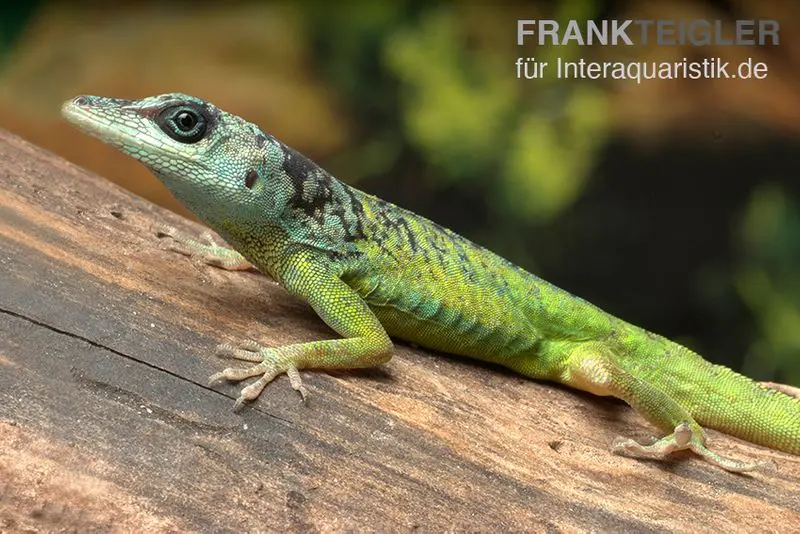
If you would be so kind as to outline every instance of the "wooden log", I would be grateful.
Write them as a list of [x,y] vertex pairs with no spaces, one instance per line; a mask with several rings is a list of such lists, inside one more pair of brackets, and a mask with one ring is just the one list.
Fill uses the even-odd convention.
[[498,368],[398,344],[394,360],[378,369],[340,373],[302,372],[311,397],[306,407],[282,376],[266,388],[259,400],[235,414],[231,406],[242,384],[205,385],[208,376],[230,363],[212,356],[216,343],[251,338],[275,345],[334,336],[310,309],[258,272],[226,272],[164,250],[150,228],[163,222],[197,234],[202,228],[7,133],[0,133],[0,530],[233,531],[411,531],[622,531],[705,530],[796,531],[800,522],[800,459],[709,432],[718,451],[737,457],[774,458],[778,472],[734,476],[685,453],[663,462],[638,461],[610,454],[607,447],[617,434],[646,439],[656,432],[624,404],[521,378]]

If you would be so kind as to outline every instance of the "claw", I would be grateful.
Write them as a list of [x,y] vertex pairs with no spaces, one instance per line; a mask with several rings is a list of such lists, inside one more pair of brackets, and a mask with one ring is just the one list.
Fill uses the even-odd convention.
[[265,375],[255,382],[242,389],[239,396],[234,403],[234,411],[238,411],[245,402],[254,400],[258,397],[265,387],[271,380],[273,378],[269,378]]
[[302,402],[305,404],[308,404],[308,394],[307,390],[303,384],[298,369],[293,366],[287,369],[286,373],[289,379],[290,386],[300,394]]

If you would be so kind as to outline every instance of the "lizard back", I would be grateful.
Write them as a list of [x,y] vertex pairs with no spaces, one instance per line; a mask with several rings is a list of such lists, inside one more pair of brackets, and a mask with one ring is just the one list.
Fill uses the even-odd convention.
[[574,341],[594,338],[611,329],[613,321],[596,307],[549,283],[485,248],[421,216],[350,187],[359,204],[362,231],[355,243],[360,253],[355,260],[349,262],[341,277],[369,303],[390,334],[430,348],[501,363],[518,356],[531,356],[541,343],[560,339]]

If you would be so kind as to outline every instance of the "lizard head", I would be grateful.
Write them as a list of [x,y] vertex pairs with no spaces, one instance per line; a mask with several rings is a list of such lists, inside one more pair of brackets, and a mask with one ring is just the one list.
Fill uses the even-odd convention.
[[171,190],[173,194],[202,220],[215,227],[247,225],[252,217],[276,219],[284,209],[293,190],[290,184],[281,183],[282,174],[274,171],[282,164],[283,152],[280,143],[254,125],[235,115],[227,113],[203,100],[180,93],[170,93],[137,100],[129,100],[92,96],[77,96],[63,105],[62,114],[72,124],[143,163]]

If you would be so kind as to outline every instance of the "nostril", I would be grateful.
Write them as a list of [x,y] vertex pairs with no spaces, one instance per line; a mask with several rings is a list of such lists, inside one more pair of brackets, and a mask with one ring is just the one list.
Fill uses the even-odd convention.
[[73,104],[77,105],[78,106],[84,106],[88,105],[88,101],[86,97],[84,96],[79,96],[73,99]]

